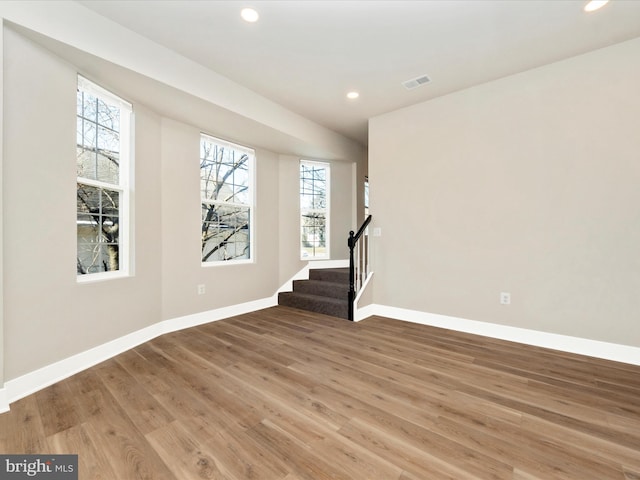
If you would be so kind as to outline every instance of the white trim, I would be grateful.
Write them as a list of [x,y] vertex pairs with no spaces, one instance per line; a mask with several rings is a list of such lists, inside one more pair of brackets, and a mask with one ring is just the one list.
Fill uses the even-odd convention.
[[360,310],[358,315],[359,319],[363,319],[367,316],[376,315],[426,325],[449,329],[504,340],[572,353],[640,366],[640,347],[635,347],[564,335],[508,326],[429,313],[376,304],[372,304]]
[[64,379],[156,337],[162,334],[161,324],[158,323],[116,339],[96,347],[64,359],[6,382],[7,396],[10,403],[25,397]]
[[255,264],[257,262],[252,259],[233,259],[229,260],[219,260],[213,261],[201,262],[201,268],[219,268],[229,266],[234,266]]
[[[9,410],[9,404],[6,398],[6,391],[4,385],[4,367],[5,355],[3,346],[5,333],[4,328],[4,261],[3,255],[4,250],[3,245],[3,213],[4,209],[3,194],[3,171],[4,167],[3,150],[4,140],[2,127],[0,129],[0,414]],[[4,78],[3,74],[0,78],[0,115],[3,115],[4,109]],[[0,68],[0,72],[4,72],[4,30],[0,40]],[[4,25],[4,19],[0,13],[0,21]]]
[[365,280],[357,294],[356,298],[354,300],[356,306],[360,298],[365,291],[369,284],[374,273],[375,272],[371,271]]
[[99,272],[89,274],[77,275],[76,280],[79,285],[83,284],[99,282],[111,280],[121,278],[127,278],[131,276],[130,273],[123,270],[111,270],[113,271]]
[[364,283],[361,287],[354,301],[354,317],[353,321],[357,322],[362,320],[372,315],[372,305],[367,305],[361,308],[358,308],[358,305],[360,298],[367,288],[373,276],[374,272],[372,270],[367,277]]
[[165,334],[184,329],[248,313],[275,306],[274,297],[270,297],[248,302],[190,315],[179,317],[161,322],[162,328],[161,334]]
[[9,402],[7,398],[7,395],[6,388],[0,388],[0,414],[4,413],[9,411]]
[[[90,367],[164,334],[275,306],[277,302],[277,293],[271,297],[163,321],[44,367],[7,382],[0,390],[0,414],[9,411],[9,404]],[[371,304],[357,310],[356,321],[360,321],[374,315],[426,325],[433,326],[573,353],[635,365],[640,365],[640,348],[568,336],[513,327],[375,304]],[[309,265],[307,265],[291,279],[308,275]]]
[[[128,276],[134,276],[136,271],[135,266],[135,212],[136,208],[135,199],[136,179],[135,174],[136,154],[136,140],[135,129],[136,121],[135,112],[131,111],[126,117],[126,122],[128,122],[128,134],[125,139],[120,138],[123,143],[121,148],[125,148],[128,154],[127,159],[127,174],[125,188],[126,209],[122,212],[122,220],[123,222],[121,236],[126,245],[122,259],[125,263],[127,270]],[[121,118],[121,129],[123,124]]]
[[[77,79],[77,89],[82,92],[86,92],[107,104],[119,108],[119,160],[118,183],[111,183],[83,177],[77,177],[77,183],[99,188],[113,190],[120,193],[120,197],[118,213],[120,220],[120,226],[118,234],[119,256],[118,270],[107,272],[95,272],[76,276],[78,283],[94,280],[89,278],[95,276],[95,280],[106,280],[114,278],[127,277],[132,275],[133,269],[130,252],[133,244],[133,239],[131,235],[132,207],[131,200],[133,185],[131,177],[134,171],[134,153],[132,149],[134,145],[134,122],[132,105],[116,95],[108,91],[99,85],[78,74]],[[82,115],[84,119],[84,111]]]
[[376,306],[372,304],[359,308],[353,310],[355,311],[354,318],[354,322],[358,322],[366,319],[371,316],[376,315],[375,308]]
[[267,308],[276,305],[277,296],[267,298],[167,320],[154,324],[111,341],[28,373],[5,383],[5,388],[0,389],[0,414],[9,410],[9,404],[49,386],[139,345],[164,334],[199,325]]

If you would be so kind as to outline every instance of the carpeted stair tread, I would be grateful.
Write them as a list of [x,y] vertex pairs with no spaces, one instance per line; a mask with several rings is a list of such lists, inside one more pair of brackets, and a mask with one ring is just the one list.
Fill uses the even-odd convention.
[[278,304],[333,316],[348,319],[349,268],[328,268],[326,269],[310,269],[309,274],[309,279],[293,281],[293,292],[281,292],[278,296]]
[[295,292],[281,292],[278,296],[278,304],[333,316],[348,319],[348,302],[345,300],[324,296],[305,293],[299,293]]
[[310,279],[308,280],[295,280],[293,283],[293,289],[295,292],[335,298],[340,299],[344,301],[348,299],[348,284],[317,280]]
[[342,283],[348,286],[349,282],[349,268],[329,268],[327,269],[311,269],[309,272],[309,280],[317,280],[330,282],[337,283]]

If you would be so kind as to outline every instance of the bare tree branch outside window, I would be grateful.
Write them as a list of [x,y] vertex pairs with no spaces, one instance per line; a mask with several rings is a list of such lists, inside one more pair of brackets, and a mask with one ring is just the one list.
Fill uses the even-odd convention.
[[251,258],[251,213],[252,206],[251,173],[253,154],[250,150],[202,135],[201,144],[200,166],[202,221],[201,229],[202,243],[202,262],[228,261]]
[[121,226],[123,193],[120,163],[121,151],[121,107],[98,95],[82,88],[79,81],[77,96],[77,275],[121,270]]

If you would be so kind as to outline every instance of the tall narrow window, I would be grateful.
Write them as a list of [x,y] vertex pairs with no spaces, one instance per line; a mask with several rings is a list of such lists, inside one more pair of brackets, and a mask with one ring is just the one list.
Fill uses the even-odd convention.
[[329,164],[305,161],[300,162],[300,200],[301,222],[301,255],[303,259],[329,258],[329,185],[330,171]]
[[254,205],[253,178],[254,161],[255,155],[252,149],[227,142],[202,134],[200,145],[200,179],[202,223],[201,228],[202,241],[201,254],[203,263],[213,262],[246,261],[253,259],[252,246],[252,232]]
[[129,187],[131,105],[89,81],[79,76],[77,90],[77,273],[79,279],[100,275],[107,276],[117,273],[129,274],[129,247],[128,243],[129,223]]
[[368,176],[365,177],[364,186],[364,207],[365,219],[368,217],[369,213],[369,183]]

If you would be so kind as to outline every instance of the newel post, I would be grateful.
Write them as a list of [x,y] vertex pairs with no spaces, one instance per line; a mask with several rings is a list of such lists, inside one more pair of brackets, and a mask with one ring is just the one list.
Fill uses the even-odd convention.
[[349,254],[349,281],[348,304],[348,319],[352,321],[354,320],[354,311],[355,289],[355,271],[354,252],[355,242],[354,235],[354,231],[350,231],[348,240]]

